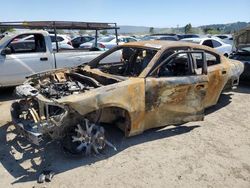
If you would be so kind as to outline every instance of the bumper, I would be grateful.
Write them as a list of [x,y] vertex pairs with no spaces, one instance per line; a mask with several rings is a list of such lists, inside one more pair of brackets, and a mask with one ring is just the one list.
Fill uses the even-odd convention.
[[21,122],[18,122],[12,119],[12,121],[16,128],[18,133],[21,135],[30,142],[36,145],[40,145],[40,143],[41,143],[43,139],[42,138],[42,133],[37,132],[33,130],[32,131],[32,127]]
[[40,145],[43,140],[44,131],[43,130],[44,127],[49,127],[48,123],[46,121],[40,122],[36,122],[36,123],[31,120],[26,120],[19,118],[19,116],[18,111],[20,106],[18,102],[14,102],[11,106],[11,115],[12,121],[18,133],[30,142],[36,145]]

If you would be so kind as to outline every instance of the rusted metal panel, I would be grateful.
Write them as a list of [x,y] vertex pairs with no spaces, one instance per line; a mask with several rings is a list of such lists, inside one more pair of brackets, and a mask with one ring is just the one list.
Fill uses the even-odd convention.
[[204,113],[203,115],[204,105],[204,99],[206,94],[208,79],[206,75],[202,75],[196,76],[183,77],[179,79],[173,78],[146,78],[146,114],[145,119],[147,129],[154,127],[162,126],[172,124],[177,124],[190,121],[198,121],[203,119]]
[[143,131],[144,123],[143,116],[144,118],[145,104],[145,92],[144,79],[140,78],[131,78],[126,81],[118,83],[114,85],[105,86],[97,89],[93,91],[86,92],[82,94],[78,95],[69,96],[58,100],[57,102],[59,103],[68,105],[82,115],[92,112],[99,109],[110,107],[118,107],[124,109],[128,111],[130,115],[131,125],[131,131],[129,135],[132,135]]

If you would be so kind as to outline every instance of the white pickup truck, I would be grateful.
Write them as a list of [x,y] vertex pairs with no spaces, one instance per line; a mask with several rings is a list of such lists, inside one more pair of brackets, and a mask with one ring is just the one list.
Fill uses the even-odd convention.
[[[40,72],[48,70],[66,67],[74,67],[88,62],[102,53],[104,51],[94,51],[66,50],[57,52],[52,50],[52,44],[50,36],[48,32],[43,30],[32,30],[24,33],[19,34],[11,36],[6,36],[0,40],[0,87],[15,86],[20,84],[24,82],[26,76]],[[32,35],[33,35],[32,40],[20,40],[22,37]]]

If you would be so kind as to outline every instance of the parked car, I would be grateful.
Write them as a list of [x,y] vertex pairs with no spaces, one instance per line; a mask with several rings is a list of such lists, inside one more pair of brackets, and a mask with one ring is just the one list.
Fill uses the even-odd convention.
[[[0,87],[13,86],[21,84],[25,79],[26,76],[39,72],[53,69],[57,68],[77,66],[81,64],[89,61],[103,52],[94,52],[60,51],[59,52],[53,51],[53,44],[50,40],[54,38],[46,31],[37,31],[28,31],[21,34],[17,34],[12,36],[6,36],[0,40]],[[31,38],[22,40],[23,39],[22,35],[27,35]],[[59,41],[60,46],[67,45],[64,43],[60,43]],[[59,39],[62,36],[58,36]]]
[[[113,47],[117,46],[116,38],[113,36],[110,37],[105,39],[105,38],[98,41],[98,47],[107,49],[111,49]],[[118,36],[118,44],[122,44],[130,42],[136,42],[137,40],[136,38],[128,36]]]
[[238,33],[235,34],[234,46],[235,50],[231,56],[229,57],[232,59],[238,60],[244,63],[244,71],[241,76],[241,79],[244,80],[250,80],[250,27],[240,30]]
[[[90,49],[94,47],[95,47],[95,39],[94,39],[90,41],[82,44],[78,47],[81,49]],[[108,37],[99,37],[97,38],[97,42],[98,42],[103,39],[104,40],[108,39],[109,41],[109,39],[112,40]]]
[[233,45],[233,38],[231,34],[218,34],[220,35],[215,35],[215,37],[219,38],[224,42],[228,44]]
[[226,34],[217,34],[219,35],[214,35],[214,36],[219,38],[223,40],[224,39],[228,39],[232,37],[232,35]]
[[183,42],[163,41],[140,41],[117,46],[107,51],[94,59],[87,65],[74,68],[57,70],[31,76],[23,85],[16,88],[16,92],[22,99],[13,103],[11,108],[12,120],[20,134],[34,144],[40,144],[47,134],[52,140],[60,140],[65,151],[77,154],[89,154],[93,152],[100,153],[107,145],[114,147],[105,137],[105,131],[102,122],[120,128],[126,137],[137,135],[148,129],[194,121],[200,121],[204,119],[204,109],[216,104],[223,89],[228,84],[235,87],[238,83],[239,77],[243,70],[243,64],[239,61],[228,59],[211,48],[201,45]]
[[[63,35],[57,34],[58,49],[74,49],[72,45],[71,40],[67,35]],[[34,40],[34,36],[32,35],[25,34],[28,36],[22,38],[22,36],[18,37],[20,38],[15,39],[16,41],[21,42],[26,40],[31,41],[29,40]],[[54,34],[49,34],[50,38],[51,38],[52,46],[53,50],[56,50],[57,49],[56,44],[56,38]]]
[[84,43],[92,41],[94,39],[96,39],[94,37],[90,36],[80,36],[73,38],[71,41],[74,48],[79,48],[80,45]]
[[232,53],[232,45],[224,43],[224,42],[216,38],[184,38],[186,39],[181,39],[181,41],[191,42],[194,43],[202,45],[208,46],[215,49],[217,51],[227,57]]
[[229,38],[228,38],[221,40],[225,43],[229,44],[233,46],[233,37],[231,37]]
[[[97,43],[97,47],[101,49],[109,49],[117,45],[115,36],[106,36],[108,37],[104,37],[98,38]],[[132,37],[126,36],[118,36],[118,44],[121,44],[129,42],[134,42],[138,40]],[[95,47],[95,40],[93,40],[88,43],[83,43],[85,44],[80,45],[80,48],[85,49],[87,49]]]

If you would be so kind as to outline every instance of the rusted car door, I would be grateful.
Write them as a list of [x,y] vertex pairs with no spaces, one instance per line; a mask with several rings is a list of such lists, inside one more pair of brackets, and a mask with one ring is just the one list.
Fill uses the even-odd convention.
[[208,51],[204,51],[205,55],[207,64],[207,69],[209,82],[208,83],[207,93],[205,99],[205,107],[208,107],[216,104],[223,89],[228,80],[228,74],[229,70],[225,63],[223,63],[223,61],[221,57],[217,54]]
[[[188,52],[179,52],[173,55],[169,58],[167,58],[166,62],[161,65],[161,64],[146,78],[145,97],[145,129],[163,126],[171,124],[178,124],[191,121],[196,121],[203,120],[204,116],[204,100],[208,84],[208,78],[206,74],[206,62],[204,58],[204,66],[201,73],[196,72],[194,63],[191,57],[191,51]],[[168,67],[167,73],[159,74],[160,70],[165,67],[163,66]],[[179,64],[179,70],[176,69],[176,64]],[[172,65],[172,69],[167,66]],[[174,73],[174,71],[180,71],[178,72]],[[204,57],[204,53],[202,53],[203,57]],[[182,68],[185,71],[181,71]],[[181,66],[185,66],[181,68]],[[168,70],[172,70],[172,72]]]

